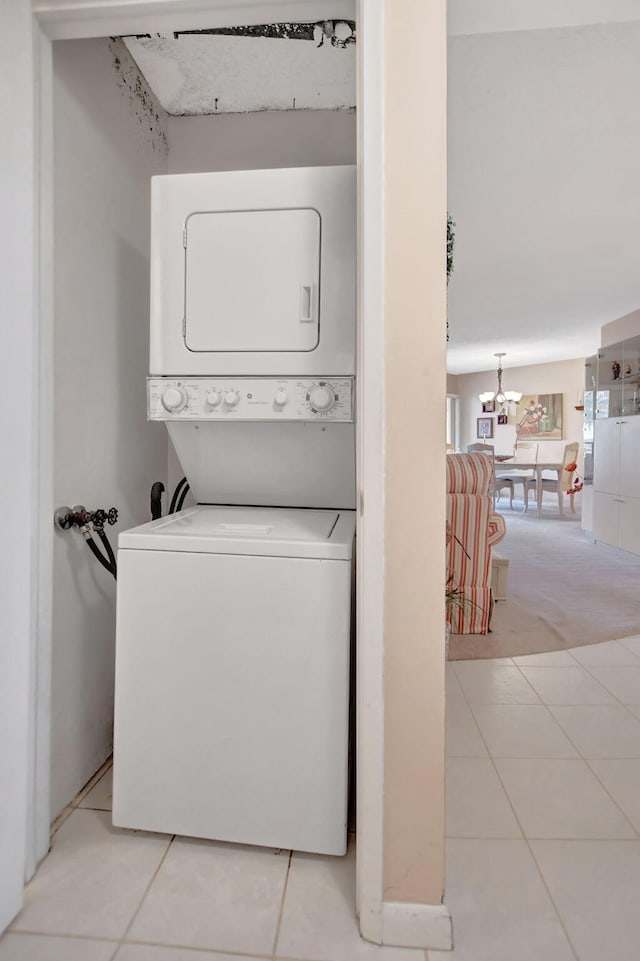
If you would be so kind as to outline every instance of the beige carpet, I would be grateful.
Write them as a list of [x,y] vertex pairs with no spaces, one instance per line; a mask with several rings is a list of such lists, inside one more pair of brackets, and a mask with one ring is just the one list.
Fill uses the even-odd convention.
[[578,515],[562,515],[549,509],[539,519],[535,513],[521,514],[507,509],[501,511],[507,522],[507,535],[496,550],[510,559],[506,600],[496,604],[492,624],[492,633],[485,635],[450,635],[449,660],[506,657],[557,650],[640,634],[640,557],[598,544],[582,532]]

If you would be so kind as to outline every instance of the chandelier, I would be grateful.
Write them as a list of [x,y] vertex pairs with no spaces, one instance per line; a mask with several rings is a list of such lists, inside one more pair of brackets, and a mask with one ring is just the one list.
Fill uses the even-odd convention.
[[518,403],[522,396],[522,392],[510,390],[503,390],[502,385],[502,373],[501,358],[506,355],[504,351],[494,354],[498,359],[497,378],[497,391],[487,391],[479,394],[479,400],[483,403],[487,403],[493,401],[497,407],[502,407],[508,402]]

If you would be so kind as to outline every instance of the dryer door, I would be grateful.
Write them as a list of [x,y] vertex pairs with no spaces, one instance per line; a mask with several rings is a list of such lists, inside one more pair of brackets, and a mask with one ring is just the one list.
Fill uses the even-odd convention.
[[150,327],[150,373],[155,376],[349,376],[355,372],[356,265],[356,170],[351,165],[162,175],[152,179]]
[[195,212],[187,218],[185,237],[185,346],[193,352],[311,352],[319,343],[320,217],[315,208],[286,209]]

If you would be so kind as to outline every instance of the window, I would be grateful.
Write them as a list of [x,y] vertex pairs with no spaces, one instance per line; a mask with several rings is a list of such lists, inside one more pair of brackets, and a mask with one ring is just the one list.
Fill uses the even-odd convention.
[[458,427],[459,415],[459,399],[457,395],[448,395],[446,399],[446,443],[451,446],[455,451],[459,446],[459,431]]

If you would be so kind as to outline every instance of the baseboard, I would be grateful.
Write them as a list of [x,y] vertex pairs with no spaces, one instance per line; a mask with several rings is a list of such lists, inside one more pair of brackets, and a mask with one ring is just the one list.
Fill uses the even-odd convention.
[[436,950],[452,950],[453,946],[452,919],[449,911],[444,904],[436,905],[407,902],[382,902],[382,944],[403,947],[428,948]]

